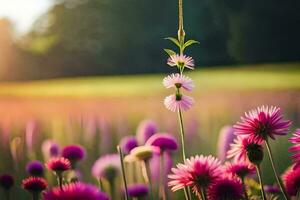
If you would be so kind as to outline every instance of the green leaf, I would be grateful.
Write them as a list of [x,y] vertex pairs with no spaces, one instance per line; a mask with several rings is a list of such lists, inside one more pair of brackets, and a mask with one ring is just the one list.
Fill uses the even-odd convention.
[[170,49],[164,49],[165,52],[170,56],[177,54],[176,53],[176,52]]
[[176,38],[170,37],[166,37],[168,38],[164,38],[171,41],[179,47],[181,47],[179,42]]
[[201,43],[195,40],[189,40],[186,42],[185,43],[183,46],[183,50],[184,49],[189,46],[195,44],[199,44]]

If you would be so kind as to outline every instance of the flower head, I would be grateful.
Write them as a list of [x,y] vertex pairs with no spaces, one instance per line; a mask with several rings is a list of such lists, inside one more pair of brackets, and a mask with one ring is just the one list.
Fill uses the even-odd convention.
[[51,140],[45,140],[42,145],[42,151],[45,158],[46,159],[50,158],[51,157],[56,157],[58,156],[60,152],[60,148],[58,144],[55,142]]
[[234,140],[234,143],[230,145],[231,149],[228,151],[227,156],[229,158],[234,158],[235,162],[247,162],[255,165],[260,164],[263,159],[263,152],[262,141],[257,141],[247,137],[239,136]]
[[195,193],[199,196],[201,192],[201,188],[206,188],[219,179],[222,173],[221,162],[217,159],[212,156],[205,156],[201,155],[199,156],[192,157],[189,159],[187,159],[185,164],[178,164],[176,168],[172,168],[172,174],[167,177],[171,180],[167,183],[171,187],[172,191],[178,190],[188,186],[192,188],[194,193]]
[[299,191],[300,185],[300,168],[296,168],[296,169],[292,167],[293,168],[288,169],[282,176],[283,181],[288,194],[291,196],[296,196],[298,189]]
[[232,143],[236,136],[234,134],[234,130],[232,126],[228,125],[222,128],[219,135],[217,147],[218,157],[220,160],[224,162],[226,159],[226,154],[227,152],[230,148],[230,144]]
[[173,151],[177,150],[178,146],[178,143],[176,139],[173,135],[165,133],[159,133],[155,134],[151,137],[150,137],[146,143],[146,145],[149,145],[159,147],[161,151]]
[[77,183],[72,183],[65,185],[64,185],[62,190],[58,187],[56,187],[48,191],[43,194],[44,198],[44,200],[93,200],[109,200],[108,196],[104,193],[99,191],[97,187],[94,186],[89,184],[85,184],[80,182],[75,182]]
[[275,194],[280,194],[281,192],[278,186],[276,185],[264,185],[264,190],[266,193]]
[[147,185],[143,184],[133,184],[128,186],[128,195],[131,197],[144,197],[148,195],[149,191],[149,189]]
[[124,154],[129,154],[132,149],[138,146],[138,144],[137,139],[133,136],[126,136],[125,138],[124,136],[120,142],[120,147],[122,150]]
[[274,107],[263,106],[245,113],[245,117],[241,117],[242,122],[239,122],[234,126],[236,135],[247,135],[251,139],[259,141],[267,140],[269,136],[274,140],[276,135],[287,135],[288,131],[291,121],[284,120],[280,108]]
[[167,64],[171,66],[176,66],[181,68],[186,67],[190,69],[194,69],[194,62],[193,58],[185,55],[181,55],[176,54],[172,55],[168,58]]
[[121,165],[119,155],[117,154],[110,154],[101,157],[95,162],[92,168],[92,174],[95,178],[99,179],[100,178],[104,178],[109,181],[113,181],[119,174],[121,169]]
[[158,131],[158,127],[156,123],[154,121],[150,120],[143,120],[139,125],[137,129],[136,135],[138,143],[138,144],[143,145],[144,145],[147,140],[154,134]]
[[233,176],[224,176],[224,177],[215,182],[209,187],[207,192],[208,194],[208,199],[211,200],[223,200],[227,199],[234,200],[238,200],[243,199],[243,196],[244,194],[242,182],[237,178]]
[[163,79],[163,85],[168,89],[174,87],[180,89],[178,88],[182,88],[188,91],[192,91],[192,90],[195,86],[193,80],[190,78],[186,76],[182,75],[178,73],[174,74],[169,75]]
[[67,158],[71,163],[72,168],[74,169],[76,166],[77,162],[83,159],[84,159],[86,153],[84,148],[82,146],[78,145],[67,145],[69,146],[65,146],[62,150],[62,157]]
[[138,160],[146,161],[150,159],[151,157],[152,159],[153,154],[156,153],[160,152],[159,148],[158,148],[154,146],[139,146],[131,150],[130,155],[134,158]]
[[8,190],[13,187],[14,183],[14,179],[11,175],[7,174],[2,174],[0,177],[0,187],[1,187],[6,190]]
[[22,187],[26,190],[32,193],[39,193],[46,189],[48,185],[47,181],[43,178],[39,177],[28,177],[22,181]]
[[225,163],[225,172],[226,172],[233,175],[237,176],[243,179],[245,177],[249,175],[251,175],[255,173],[255,168],[254,166],[249,164],[250,163],[239,161],[241,162],[231,163]]
[[191,97],[186,95],[180,94],[173,94],[171,95],[166,97],[164,101],[164,103],[167,109],[174,112],[180,109],[184,111],[186,111],[191,108],[194,103],[194,99]]
[[43,164],[39,161],[37,160],[36,160],[29,162],[26,166],[26,171],[32,176],[43,176],[44,174],[44,168]]
[[294,167],[297,168],[300,166],[300,129],[297,129],[295,133],[294,132],[293,137],[292,137],[288,140],[295,145],[291,147],[290,146],[289,151],[296,153],[292,156],[292,157],[295,163],[296,163]]
[[46,166],[49,170],[54,171],[58,173],[60,173],[68,170],[71,169],[71,164],[69,160],[63,157],[54,157],[52,158],[48,161],[47,161],[45,165],[46,165]]

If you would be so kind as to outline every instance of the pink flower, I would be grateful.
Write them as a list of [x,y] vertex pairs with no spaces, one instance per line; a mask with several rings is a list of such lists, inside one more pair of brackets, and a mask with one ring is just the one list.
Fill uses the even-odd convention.
[[22,181],[22,187],[26,190],[33,193],[39,193],[47,188],[48,184],[46,180],[44,178],[38,177],[28,177]]
[[261,141],[266,140],[270,137],[270,138],[275,139],[275,135],[287,135],[288,131],[291,121],[284,120],[280,108],[274,107],[263,106],[245,113],[245,117],[241,117],[242,122],[239,122],[234,126],[235,130],[235,134],[240,135],[246,135],[255,140]]
[[178,73],[174,74],[169,75],[163,79],[163,85],[168,89],[173,87],[178,88],[182,88],[188,91],[191,91],[195,86],[193,80],[190,78],[185,76]]
[[194,69],[194,62],[193,58],[185,55],[181,55],[175,54],[171,56],[168,59],[167,64],[171,66],[184,67],[186,67],[190,69]]
[[187,159],[185,164],[179,164],[171,170],[173,174],[169,175],[168,178],[171,179],[168,183],[168,186],[172,187],[172,191],[176,191],[183,188],[188,186],[192,188],[194,193],[196,193],[199,197],[201,192],[201,188],[207,189],[206,188],[220,178],[222,173],[221,164],[219,160],[212,156],[205,156],[202,155],[193,157]]
[[49,170],[61,173],[62,172],[70,169],[71,168],[71,164],[69,160],[63,157],[56,157],[52,158],[45,164],[46,166]]
[[294,168],[298,168],[300,165],[300,129],[297,129],[295,133],[292,135],[295,137],[292,137],[288,140],[292,143],[295,144],[295,145],[289,148],[289,152],[290,151],[295,153],[292,157],[295,163],[296,163],[294,167]]
[[185,95],[179,94],[172,94],[174,95],[167,96],[164,101],[164,103],[167,109],[174,112],[180,109],[186,111],[191,108],[194,102],[194,99],[191,97]]
[[293,168],[288,169],[282,176],[283,181],[288,194],[291,196],[296,196],[297,193],[300,187],[300,168],[296,168],[296,169],[292,167]]
[[261,162],[263,158],[263,154],[262,141],[251,140],[250,138],[241,136],[238,136],[234,141],[234,143],[230,145],[231,149],[227,152],[227,158],[234,158],[235,163],[236,162],[247,162],[253,164],[257,164]]
[[254,174],[255,172],[255,167],[246,162],[237,162],[235,163],[225,163],[225,172],[235,176],[237,176],[242,179],[249,175]]

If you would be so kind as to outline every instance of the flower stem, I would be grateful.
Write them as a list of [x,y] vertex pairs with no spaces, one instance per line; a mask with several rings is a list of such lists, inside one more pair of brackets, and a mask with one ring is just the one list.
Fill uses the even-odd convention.
[[265,142],[267,149],[271,164],[272,168],[278,184],[280,188],[281,192],[282,192],[285,199],[285,200],[289,200],[290,199],[287,193],[288,192],[286,192],[281,180],[280,179],[276,168],[274,163],[273,156],[268,140],[265,140]]
[[250,199],[248,197],[248,196],[246,188],[245,179],[243,176],[241,179],[242,181],[244,193],[245,199],[246,200]]
[[103,186],[101,178],[98,179],[98,184],[100,191],[103,191]]
[[154,200],[153,194],[152,183],[150,177],[151,175],[149,163],[148,161],[144,161],[144,164],[148,181],[149,187],[150,199],[153,200]]
[[32,200],[39,200],[39,193],[32,193]]
[[162,152],[160,156],[160,182],[159,195],[161,199],[166,200],[165,184],[164,175],[164,152]]
[[61,190],[63,190],[63,186],[62,188],[63,183],[63,179],[62,172],[58,172],[57,174],[57,178],[58,184]]
[[125,191],[125,200],[129,200],[127,185],[127,182],[126,177],[124,163],[123,161],[124,157],[123,159],[123,154],[121,148],[118,146],[117,145],[117,149],[119,153],[121,166],[123,179]]
[[[178,3],[179,18],[178,29],[178,39],[181,45],[183,45],[184,41],[185,34],[183,26],[183,0],[179,0]],[[180,50],[181,52],[179,53],[182,53],[182,49]]]
[[264,191],[262,179],[261,172],[259,165],[256,165],[256,169],[260,184],[261,193],[262,197],[263,200],[268,200],[266,198],[265,191]]
[[4,192],[5,198],[6,200],[10,200],[10,190],[5,190]]
[[110,181],[109,180],[109,185],[110,191],[111,199],[116,199],[115,184],[115,180],[114,179]]
[[205,188],[201,187],[201,198],[202,200],[206,200],[206,195]]

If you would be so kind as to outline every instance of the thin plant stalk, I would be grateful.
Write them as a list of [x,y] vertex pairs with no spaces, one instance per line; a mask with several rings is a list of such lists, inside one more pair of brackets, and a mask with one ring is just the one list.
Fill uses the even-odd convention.
[[162,152],[160,156],[160,180],[159,195],[161,199],[166,200],[165,184],[164,175],[164,152]]
[[259,180],[261,192],[261,195],[263,200],[268,200],[266,198],[265,191],[264,191],[262,179],[261,172],[259,165],[256,165],[256,169]]
[[34,193],[36,192],[32,193],[32,200],[39,200],[39,193]]
[[117,149],[119,153],[121,165],[122,173],[123,180],[124,184],[125,192],[125,200],[129,200],[128,190],[127,186],[127,182],[126,177],[124,163],[123,161],[124,157],[123,159],[123,154],[121,149],[118,145],[117,148]]
[[153,200],[154,200],[153,194],[152,183],[150,177],[151,175],[149,163],[148,161],[143,161],[142,163],[143,167],[142,165],[143,169],[143,173],[145,180],[149,185],[149,189],[150,199]]
[[267,149],[271,164],[275,177],[282,193],[285,199],[285,200],[289,200],[290,199],[282,183],[282,182],[279,177],[276,167],[274,163],[273,155],[268,141],[269,140],[265,140],[265,142]]
[[58,184],[61,190],[63,190],[63,179],[62,172],[57,172],[56,175],[57,173],[57,178]]
[[296,200],[300,200],[300,190],[298,189],[296,196]]
[[100,191],[103,191],[103,186],[102,179],[100,178],[98,178],[98,186]]
[[109,180],[109,185],[110,191],[111,199],[116,199],[115,184],[115,179],[114,179],[110,181]]
[[5,190],[4,192],[5,198],[6,200],[10,200],[10,190]]
[[206,200],[206,195],[205,188],[201,187],[201,195],[200,193],[201,197],[201,200]]
[[243,177],[241,179],[242,181],[244,193],[245,199],[246,200],[250,199],[248,197],[245,181],[245,178]]

